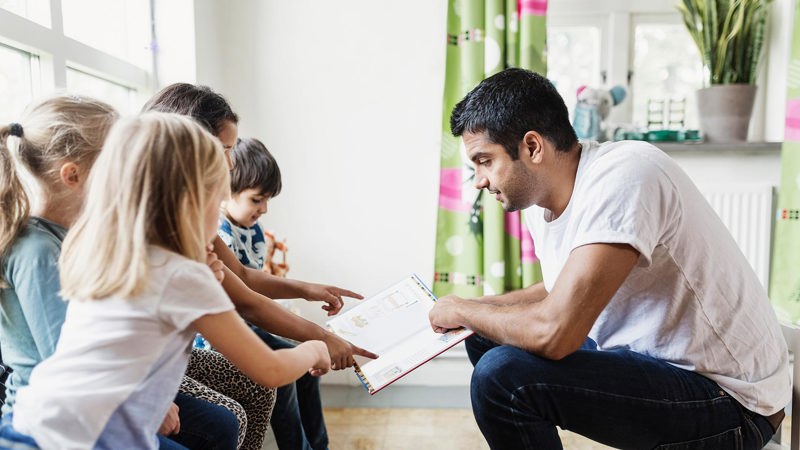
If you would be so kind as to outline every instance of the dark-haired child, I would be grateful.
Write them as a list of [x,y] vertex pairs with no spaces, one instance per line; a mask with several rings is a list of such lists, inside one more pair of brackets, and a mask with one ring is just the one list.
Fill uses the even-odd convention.
[[[258,222],[259,218],[267,212],[269,200],[280,193],[282,186],[280,169],[273,156],[259,139],[245,138],[237,141],[230,154],[233,166],[231,173],[231,192],[220,218],[218,234],[245,267],[261,270],[268,256],[268,251],[264,231]],[[271,424],[279,448],[316,449],[326,448],[328,439],[321,406],[318,378],[309,375],[278,389]],[[272,349],[292,348],[294,345],[257,327],[250,325],[256,333]]]
[[256,139],[239,139],[230,153],[234,168],[231,173],[231,195],[225,205],[220,222],[218,233],[229,248],[233,251],[244,266],[260,270],[264,264],[267,254],[264,232],[258,222],[259,218],[267,212],[269,200],[280,193],[282,186],[280,170],[273,156],[261,142]]

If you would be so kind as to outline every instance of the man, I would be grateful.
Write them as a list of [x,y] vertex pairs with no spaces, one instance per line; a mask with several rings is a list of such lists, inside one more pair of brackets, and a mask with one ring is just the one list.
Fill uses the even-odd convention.
[[467,300],[452,296],[442,297],[429,315],[436,332],[464,326],[477,332],[466,344],[474,368],[471,387],[473,412],[491,449],[561,448],[556,425],[617,448],[754,448],[763,448],[778,426],[791,393],[787,349],[765,291],[727,230],[685,173],[663,152],[644,142],[593,143],[576,141],[563,100],[547,79],[528,71],[512,68],[484,80],[452,110],[451,131],[461,137],[475,169],[476,188],[492,192],[507,211],[522,210],[540,256],[544,281],[519,291]]

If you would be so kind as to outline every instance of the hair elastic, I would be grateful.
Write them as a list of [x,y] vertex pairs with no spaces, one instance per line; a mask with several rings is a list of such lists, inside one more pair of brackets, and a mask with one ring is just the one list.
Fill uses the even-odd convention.
[[10,127],[9,134],[9,135],[19,137],[17,138],[22,138],[24,133],[23,132],[23,128],[21,124],[17,123],[12,123],[8,126]]

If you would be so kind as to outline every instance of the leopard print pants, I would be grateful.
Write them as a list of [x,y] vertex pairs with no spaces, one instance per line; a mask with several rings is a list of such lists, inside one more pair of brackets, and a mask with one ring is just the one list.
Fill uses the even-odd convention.
[[179,390],[184,393],[224,407],[234,413],[240,424],[237,448],[244,450],[261,450],[276,399],[276,389],[263,387],[248,378],[218,352],[194,348]]

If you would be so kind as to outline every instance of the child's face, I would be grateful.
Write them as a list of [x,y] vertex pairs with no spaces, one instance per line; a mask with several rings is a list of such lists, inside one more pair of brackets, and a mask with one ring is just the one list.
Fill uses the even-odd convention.
[[219,187],[214,194],[210,196],[204,215],[204,236],[207,243],[211,243],[216,238],[219,221],[219,208],[221,204],[225,199],[227,192],[226,186]]
[[247,228],[252,227],[256,223],[258,219],[268,211],[268,205],[271,195],[262,192],[255,188],[250,188],[235,194],[231,194],[230,198],[226,203],[225,209],[228,217],[240,226]]

